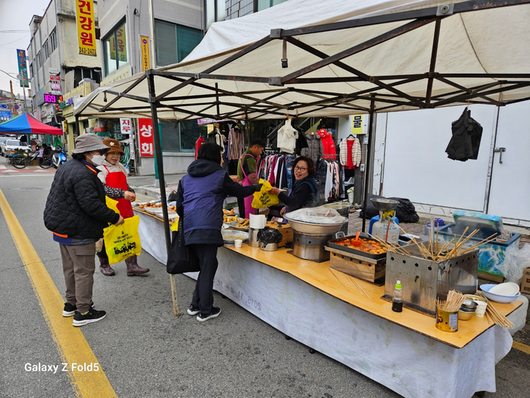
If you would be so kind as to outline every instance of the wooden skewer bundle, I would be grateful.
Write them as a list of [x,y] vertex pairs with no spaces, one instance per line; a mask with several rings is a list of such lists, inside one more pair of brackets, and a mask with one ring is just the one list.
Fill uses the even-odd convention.
[[450,290],[447,296],[447,300],[443,301],[438,299],[437,302],[437,308],[443,311],[450,312],[457,312],[460,308],[466,299],[466,297],[460,293],[454,290]]
[[501,326],[510,328],[514,326],[514,324],[507,318],[498,312],[498,311],[482,292],[478,292],[477,294],[486,300],[487,304],[486,313],[486,315],[490,317],[494,323]]
[[[432,260],[436,262],[453,258],[474,250],[487,243],[497,240],[497,233],[493,234],[485,239],[471,246],[463,249],[463,245],[471,239],[480,230],[476,229],[467,236],[465,234],[469,228],[467,227],[459,238],[455,237],[449,242],[448,242],[439,249],[438,240],[438,230],[436,236],[436,242],[432,243],[433,237],[432,227],[429,234],[429,244],[427,248],[423,243],[417,241],[413,238],[411,239],[412,243],[416,245],[424,259]],[[407,232],[398,225],[398,227],[405,235]],[[451,250],[447,251],[451,246],[452,246]]]

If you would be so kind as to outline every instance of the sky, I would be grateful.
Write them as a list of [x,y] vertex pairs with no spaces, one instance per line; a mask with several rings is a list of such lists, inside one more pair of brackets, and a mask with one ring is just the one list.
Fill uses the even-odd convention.
[[[15,95],[19,94],[23,97],[23,91],[16,77],[18,70],[17,56],[16,49],[22,49],[27,50],[30,40],[30,35],[29,24],[33,15],[43,15],[51,0],[0,0],[0,89],[7,91],[10,90],[9,80],[13,80],[13,90]],[[11,79],[5,72],[15,76]]]

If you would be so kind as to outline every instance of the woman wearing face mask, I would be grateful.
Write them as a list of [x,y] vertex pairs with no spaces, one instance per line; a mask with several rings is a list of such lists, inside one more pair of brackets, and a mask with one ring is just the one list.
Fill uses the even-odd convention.
[[66,288],[66,302],[62,313],[64,317],[74,317],[73,326],[80,326],[101,320],[106,316],[105,311],[94,310],[92,298],[95,266],[95,242],[103,237],[103,230],[110,223],[117,225],[123,224],[124,218],[107,207],[105,200],[105,193],[102,183],[97,177],[98,171],[95,167],[102,163],[108,148],[95,134],[83,134],[76,138],[72,158],[56,171],[44,211],[44,224],[53,234],[54,241],[59,242]]
[[317,200],[318,185],[314,177],[316,170],[312,159],[300,155],[293,163],[293,174],[294,180],[292,190],[288,195],[274,186],[270,191],[271,193],[278,196],[281,202],[282,202],[286,205],[280,210],[280,215],[305,207],[315,207]]
[[[111,149],[106,154],[105,159],[97,169],[99,170],[98,177],[104,185],[105,192],[108,197],[118,201],[117,207],[122,217],[127,218],[134,216],[131,203],[137,199],[134,190],[127,184],[127,172],[123,165],[118,161],[124,153],[118,140],[107,138],[102,142]],[[141,268],[137,263],[137,256],[133,255],[125,260],[127,268],[127,276],[134,276],[144,274],[150,271],[148,268]],[[104,246],[101,251],[97,253],[100,263],[100,272],[107,276],[112,276],[116,274],[114,270],[110,265]]]

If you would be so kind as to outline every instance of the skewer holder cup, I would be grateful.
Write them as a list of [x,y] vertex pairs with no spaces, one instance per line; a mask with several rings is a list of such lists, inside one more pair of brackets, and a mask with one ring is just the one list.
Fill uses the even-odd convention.
[[404,306],[432,316],[436,316],[436,299],[446,300],[449,290],[456,290],[463,294],[475,294],[478,284],[477,274],[478,266],[478,249],[466,253],[446,260],[434,261],[424,258],[416,245],[412,244],[404,247],[411,255],[410,256],[398,253],[391,250],[387,251],[385,289],[384,299],[391,300],[393,296],[395,280],[401,280]]

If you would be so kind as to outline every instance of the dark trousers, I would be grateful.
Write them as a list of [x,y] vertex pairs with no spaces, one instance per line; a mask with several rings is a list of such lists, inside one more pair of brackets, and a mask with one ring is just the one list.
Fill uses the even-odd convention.
[[200,270],[196,283],[196,287],[192,299],[191,306],[194,308],[199,308],[201,314],[206,315],[210,314],[212,310],[214,300],[213,295],[213,283],[215,274],[218,266],[217,253],[218,245],[200,244],[192,244],[187,246],[196,255],[199,260]]

